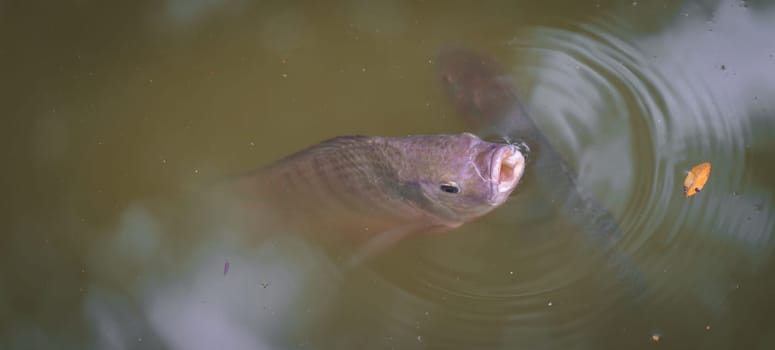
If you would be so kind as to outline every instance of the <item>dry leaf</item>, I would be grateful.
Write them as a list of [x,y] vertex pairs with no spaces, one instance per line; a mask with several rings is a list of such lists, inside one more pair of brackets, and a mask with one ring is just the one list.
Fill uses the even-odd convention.
[[688,172],[686,177],[684,181],[684,185],[683,189],[686,197],[692,196],[701,191],[704,186],[708,180],[709,175],[711,170],[711,164],[707,162],[698,165],[694,167]]

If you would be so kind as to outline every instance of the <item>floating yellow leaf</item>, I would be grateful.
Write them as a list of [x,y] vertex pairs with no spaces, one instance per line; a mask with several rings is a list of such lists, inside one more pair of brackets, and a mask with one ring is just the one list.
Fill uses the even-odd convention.
[[705,162],[694,167],[688,172],[686,177],[684,181],[684,185],[683,189],[686,197],[692,196],[701,191],[708,179],[711,169],[711,163]]

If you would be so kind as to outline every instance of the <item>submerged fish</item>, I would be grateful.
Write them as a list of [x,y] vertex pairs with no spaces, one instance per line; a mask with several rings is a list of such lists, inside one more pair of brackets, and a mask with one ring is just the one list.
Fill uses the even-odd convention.
[[343,136],[325,141],[238,178],[232,184],[240,197],[249,201],[269,202],[279,221],[300,225],[313,230],[331,232],[366,241],[365,255],[369,255],[410,234],[421,232],[440,232],[454,228],[484,215],[503,203],[518,184],[525,168],[525,158],[516,146],[484,141],[470,133],[449,135],[423,135],[400,137]]
[[529,142],[531,147],[538,146],[551,146],[526,112],[516,94],[514,83],[502,70],[498,63],[491,58],[470,50],[462,48],[446,48],[441,51],[437,60],[442,83],[450,99],[460,111],[462,115],[473,129],[507,138],[516,136],[521,140]]
[[526,143],[531,153],[531,162],[527,176],[536,181],[541,190],[541,194],[549,203],[553,203],[562,214],[576,224],[590,242],[612,256],[618,268],[625,274],[627,279],[635,279],[635,284],[640,284],[639,275],[628,259],[619,253],[614,252],[613,248],[621,234],[619,226],[609,211],[577,185],[576,174],[548,139],[535,124],[517,97],[515,84],[504,72],[494,59],[464,48],[447,48],[440,52],[438,60],[441,79],[450,98],[464,115],[473,128],[483,130],[510,141],[519,140]]

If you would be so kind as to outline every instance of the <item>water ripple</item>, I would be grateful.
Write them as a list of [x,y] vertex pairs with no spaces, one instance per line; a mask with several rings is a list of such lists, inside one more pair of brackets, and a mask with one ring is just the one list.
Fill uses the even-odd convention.
[[[412,325],[404,309],[428,310],[429,320],[444,314],[447,329],[461,327],[472,344],[486,344],[493,331],[505,339],[520,334],[522,341],[546,341],[538,334],[551,335],[552,344],[578,344],[605,336],[611,345],[646,340],[648,333],[661,323],[645,316],[649,307],[694,299],[718,318],[724,310],[726,296],[740,286],[731,278],[730,261],[764,261],[772,249],[773,233],[772,205],[767,194],[756,194],[745,156],[753,134],[747,118],[751,111],[743,102],[722,94],[706,78],[708,73],[693,68],[694,62],[683,61],[642,42],[654,39],[636,35],[624,24],[607,17],[589,24],[574,25],[567,29],[540,27],[516,37],[510,44],[519,59],[512,72],[537,124],[579,173],[579,185],[588,190],[614,214],[623,232],[614,248],[632,260],[621,263],[636,264],[647,282],[642,292],[646,299],[635,299],[600,254],[589,250],[588,238],[564,234],[571,231],[560,213],[531,221],[532,203],[518,203],[528,195],[518,196],[487,220],[488,224],[473,225],[443,239],[430,237],[421,243],[408,244],[387,255],[375,268],[382,287],[390,285],[402,294],[391,308],[382,309],[387,318]],[[713,164],[713,172],[706,188],[693,198],[685,198],[682,192],[684,172],[706,160]],[[635,336],[624,334],[600,334],[603,325],[634,329]],[[406,327],[409,334],[421,328]]]

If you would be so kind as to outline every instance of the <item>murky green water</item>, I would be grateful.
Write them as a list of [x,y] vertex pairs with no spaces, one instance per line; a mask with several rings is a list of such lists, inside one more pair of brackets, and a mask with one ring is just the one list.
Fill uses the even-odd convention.
[[[105,3],[96,1],[0,1],[0,112],[3,117],[3,234],[0,240],[0,349],[302,349],[647,349],[769,349],[775,346],[772,296],[775,292],[775,166],[775,43],[775,7],[765,2],[713,1],[662,2],[602,1],[486,2],[252,2],[244,0],[170,0]],[[345,134],[398,135],[463,131],[464,125],[442,91],[434,62],[439,48],[453,43],[492,54],[510,70],[536,122],[579,173],[579,182],[612,211],[623,231],[614,248],[634,265],[642,284],[634,288],[584,235],[538,207],[534,185],[527,181],[506,204],[491,215],[451,233],[405,240],[361,269],[343,272],[319,244],[288,233],[257,241],[220,224],[218,206],[207,212],[192,210],[181,196],[229,175],[246,171],[332,136]],[[706,160],[714,166],[705,190],[687,200],[681,190],[685,171]]]

